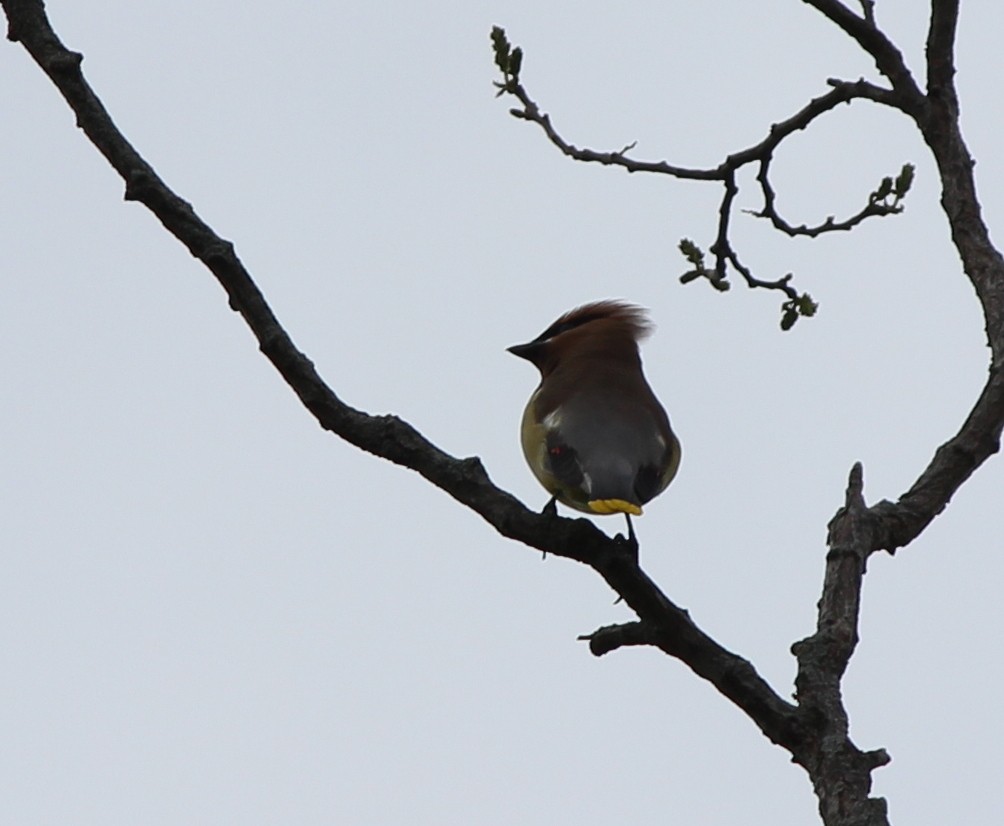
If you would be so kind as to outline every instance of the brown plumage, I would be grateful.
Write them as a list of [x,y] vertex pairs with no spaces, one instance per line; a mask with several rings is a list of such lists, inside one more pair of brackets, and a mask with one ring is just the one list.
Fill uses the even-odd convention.
[[521,437],[525,458],[539,481],[559,501],[583,512],[641,514],[641,507],[665,489],[677,471],[681,450],[663,407],[655,397],[642,372],[638,343],[652,328],[643,309],[624,302],[608,300],[583,305],[562,315],[532,342],[508,348],[511,353],[531,361],[541,372],[541,382],[528,402],[522,422]]

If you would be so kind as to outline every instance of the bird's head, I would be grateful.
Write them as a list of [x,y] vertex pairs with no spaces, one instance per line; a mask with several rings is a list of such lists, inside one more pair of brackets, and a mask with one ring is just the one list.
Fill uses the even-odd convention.
[[581,360],[624,360],[632,364],[638,363],[638,342],[651,332],[652,326],[643,308],[622,301],[604,300],[583,305],[567,312],[558,318],[533,341],[507,348],[508,352],[529,361],[539,369],[543,377],[548,377],[559,365]]

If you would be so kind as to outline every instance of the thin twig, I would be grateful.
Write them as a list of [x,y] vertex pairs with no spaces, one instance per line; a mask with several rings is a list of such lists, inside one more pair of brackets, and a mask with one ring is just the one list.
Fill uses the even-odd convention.
[[[849,229],[869,218],[897,213],[899,208],[870,202],[849,220],[838,222],[831,219],[815,227],[795,227],[780,217],[774,206],[774,193],[766,176],[766,170],[782,142],[795,133],[805,129],[816,119],[841,104],[859,100],[867,100],[898,108],[904,105],[902,96],[894,90],[881,87],[862,79],[854,82],[830,79],[828,92],[811,100],[788,118],[772,125],[763,140],[729,155],[716,167],[686,167],[663,161],[641,160],[627,155],[635,145],[634,141],[618,151],[602,152],[575,146],[564,138],[554,126],[550,118],[530,96],[523,84],[510,74],[505,74],[504,82],[496,84],[500,94],[510,94],[520,102],[521,107],[509,109],[513,117],[537,124],[551,143],[568,157],[578,161],[619,167],[631,173],[654,173],[686,180],[721,181],[724,186],[716,238],[708,250],[715,256],[714,269],[704,272],[719,290],[728,289],[729,267],[741,276],[748,287],[782,291],[788,300],[781,309],[790,307],[801,298],[808,303],[799,306],[814,307],[814,303],[790,285],[791,275],[772,280],[758,278],[749,267],[742,263],[729,238],[729,228],[738,188],[736,182],[737,171],[748,164],[760,163],[760,186],[765,198],[765,207],[754,215],[769,218],[776,228],[790,235],[816,236],[828,232]],[[494,35],[508,46],[501,31]],[[682,281],[694,280],[686,275]]]

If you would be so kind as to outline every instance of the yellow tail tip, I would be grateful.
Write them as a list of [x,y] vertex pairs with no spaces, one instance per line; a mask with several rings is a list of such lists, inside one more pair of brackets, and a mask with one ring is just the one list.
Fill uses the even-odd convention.
[[624,513],[632,515],[639,516],[643,513],[641,507],[621,499],[604,499],[602,500],[592,500],[587,503],[589,507],[594,513],[606,515],[618,513]]

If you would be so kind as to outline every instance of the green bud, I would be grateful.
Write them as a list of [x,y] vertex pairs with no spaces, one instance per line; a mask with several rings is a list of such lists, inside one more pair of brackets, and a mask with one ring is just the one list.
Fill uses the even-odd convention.
[[786,331],[790,330],[798,319],[798,313],[793,307],[787,306],[790,302],[786,302],[782,307],[784,310],[780,323],[781,330]]
[[510,56],[510,46],[505,34],[505,30],[498,26],[493,26],[491,31],[490,38],[492,42],[496,65],[504,73],[508,73],[508,69]]
[[795,307],[800,315],[807,317],[811,317],[815,315],[818,309],[818,304],[812,300],[808,293],[802,293],[795,302]]
[[914,180],[915,168],[912,164],[908,163],[903,166],[901,171],[895,182],[895,193],[898,198],[902,198],[909,190]]
[[680,251],[688,261],[696,267],[699,271],[703,272],[704,268],[704,254],[698,246],[690,239],[684,238],[679,243],[678,247]]
[[509,73],[514,81],[518,83],[518,79],[523,56],[523,52],[520,47],[516,47],[512,52],[509,61]]

